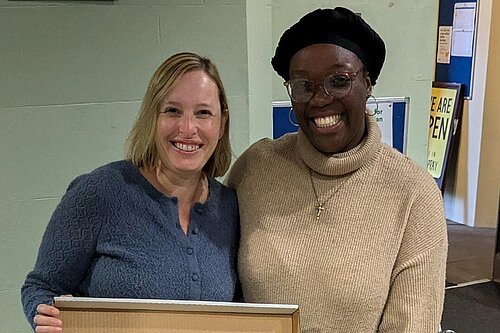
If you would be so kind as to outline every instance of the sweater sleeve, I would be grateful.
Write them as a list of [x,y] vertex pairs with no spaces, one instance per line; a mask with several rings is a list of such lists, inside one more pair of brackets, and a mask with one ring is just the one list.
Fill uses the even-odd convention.
[[437,332],[443,309],[447,253],[447,231],[441,194],[433,180],[429,179],[428,186],[421,186],[425,189],[420,191],[414,200],[409,211],[408,220],[402,242],[392,275],[390,291],[379,328],[379,333],[392,333]]
[[65,294],[77,294],[79,290],[79,284],[85,275],[95,252],[97,241],[106,207],[105,201],[101,199],[104,195],[100,192],[99,181],[87,175],[79,177],[72,182],[53,214],[49,222],[42,239],[34,269],[28,275],[21,289],[21,299],[26,317],[33,328],[33,319],[36,314],[36,308],[38,304],[52,304],[53,297]]
[[250,154],[248,148],[243,154],[239,156],[231,168],[225,180],[225,185],[231,188],[237,189],[246,171],[248,155]]

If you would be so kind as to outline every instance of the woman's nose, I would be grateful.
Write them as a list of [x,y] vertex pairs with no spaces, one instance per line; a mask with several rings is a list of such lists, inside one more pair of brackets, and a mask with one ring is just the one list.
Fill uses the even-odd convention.
[[197,130],[196,120],[191,117],[192,116],[185,116],[181,117],[180,121],[179,128],[180,133],[189,136],[196,134]]
[[331,96],[327,94],[324,88],[324,84],[320,84],[316,86],[316,89],[314,94],[309,102],[311,106],[314,106],[321,107],[331,102]]

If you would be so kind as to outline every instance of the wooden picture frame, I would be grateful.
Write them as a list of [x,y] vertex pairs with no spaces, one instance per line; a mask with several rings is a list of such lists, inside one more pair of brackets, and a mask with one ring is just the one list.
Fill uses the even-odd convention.
[[144,333],[237,333],[260,332],[275,333],[300,333],[299,310],[297,305],[224,302],[143,299],[97,298],[82,297],[55,297],[55,305],[59,310],[65,333],[106,333],[110,332],[131,333],[139,332]]

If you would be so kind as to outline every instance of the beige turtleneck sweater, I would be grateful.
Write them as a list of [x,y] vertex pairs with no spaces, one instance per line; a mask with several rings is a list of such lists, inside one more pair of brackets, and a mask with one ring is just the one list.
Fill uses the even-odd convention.
[[[447,240],[446,227],[440,191],[428,173],[405,156],[381,142],[380,131],[375,121],[368,116],[368,135],[359,146],[348,152],[332,156],[326,156],[316,150],[302,133],[287,135],[275,141],[264,139],[254,144],[236,161],[227,180],[228,185],[237,189],[241,219],[241,237],[238,266],[245,302],[299,304],[302,333],[362,332],[433,333],[438,331],[443,305]],[[317,221],[317,200],[313,190],[312,181],[325,208]]]

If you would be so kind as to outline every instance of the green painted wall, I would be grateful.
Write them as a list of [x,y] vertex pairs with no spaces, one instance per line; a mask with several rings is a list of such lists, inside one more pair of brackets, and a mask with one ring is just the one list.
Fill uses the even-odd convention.
[[[331,1],[274,0],[120,0],[109,3],[89,2],[41,2],[0,0],[0,156],[2,160],[0,170],[0,318],[3,332],[26,333],[30,331],[22,313],[19,298],[19,289],[28,271],[32,268],[41,237],[52,212],[70,181],[76,176],[103,164],[123,157],[123,143],[136,115],[148,81],[154,70],[169,55],[183,50],[194,51],[212,58],[218,65],[229,96],[233,150],[236,156],[258,138],[272,135],[271,118],[271,101],[288,98],[279,79],[270,66],[270,60],[280,34],[308,10],[321,6],[331,6]],[[436,21],[436,2],[430,1],[368,1],[336,1],[336,5],[345,4],[358,11],[379,31],[386,41],[389,51],[387,63],[375,91],[375,96],[411,96],[409,154],[422,164],[426,161],[428,105],[433,70]]]
[[75,177],[105,163],[123,158],[124,140],[135,118],[149,78],[160,62],[175,52],[186,50],[194,51],[212,58],[218,66],[226,86],[231,110],[234,150],[239,153],[248,146],[249,135],[239,140],[239,133],[248,131],[248,78],[246,40],[246,3],[242,0],[152,1],[126,0],[109,3],[89,2],[37,2],[0,0],[0,153],[1,159],[0,180],[0,319],[2,332],[18,333],[30,331],[21,309],[19,290],[27,272],[32,268],[42,234],[53,210],[70,181]]

